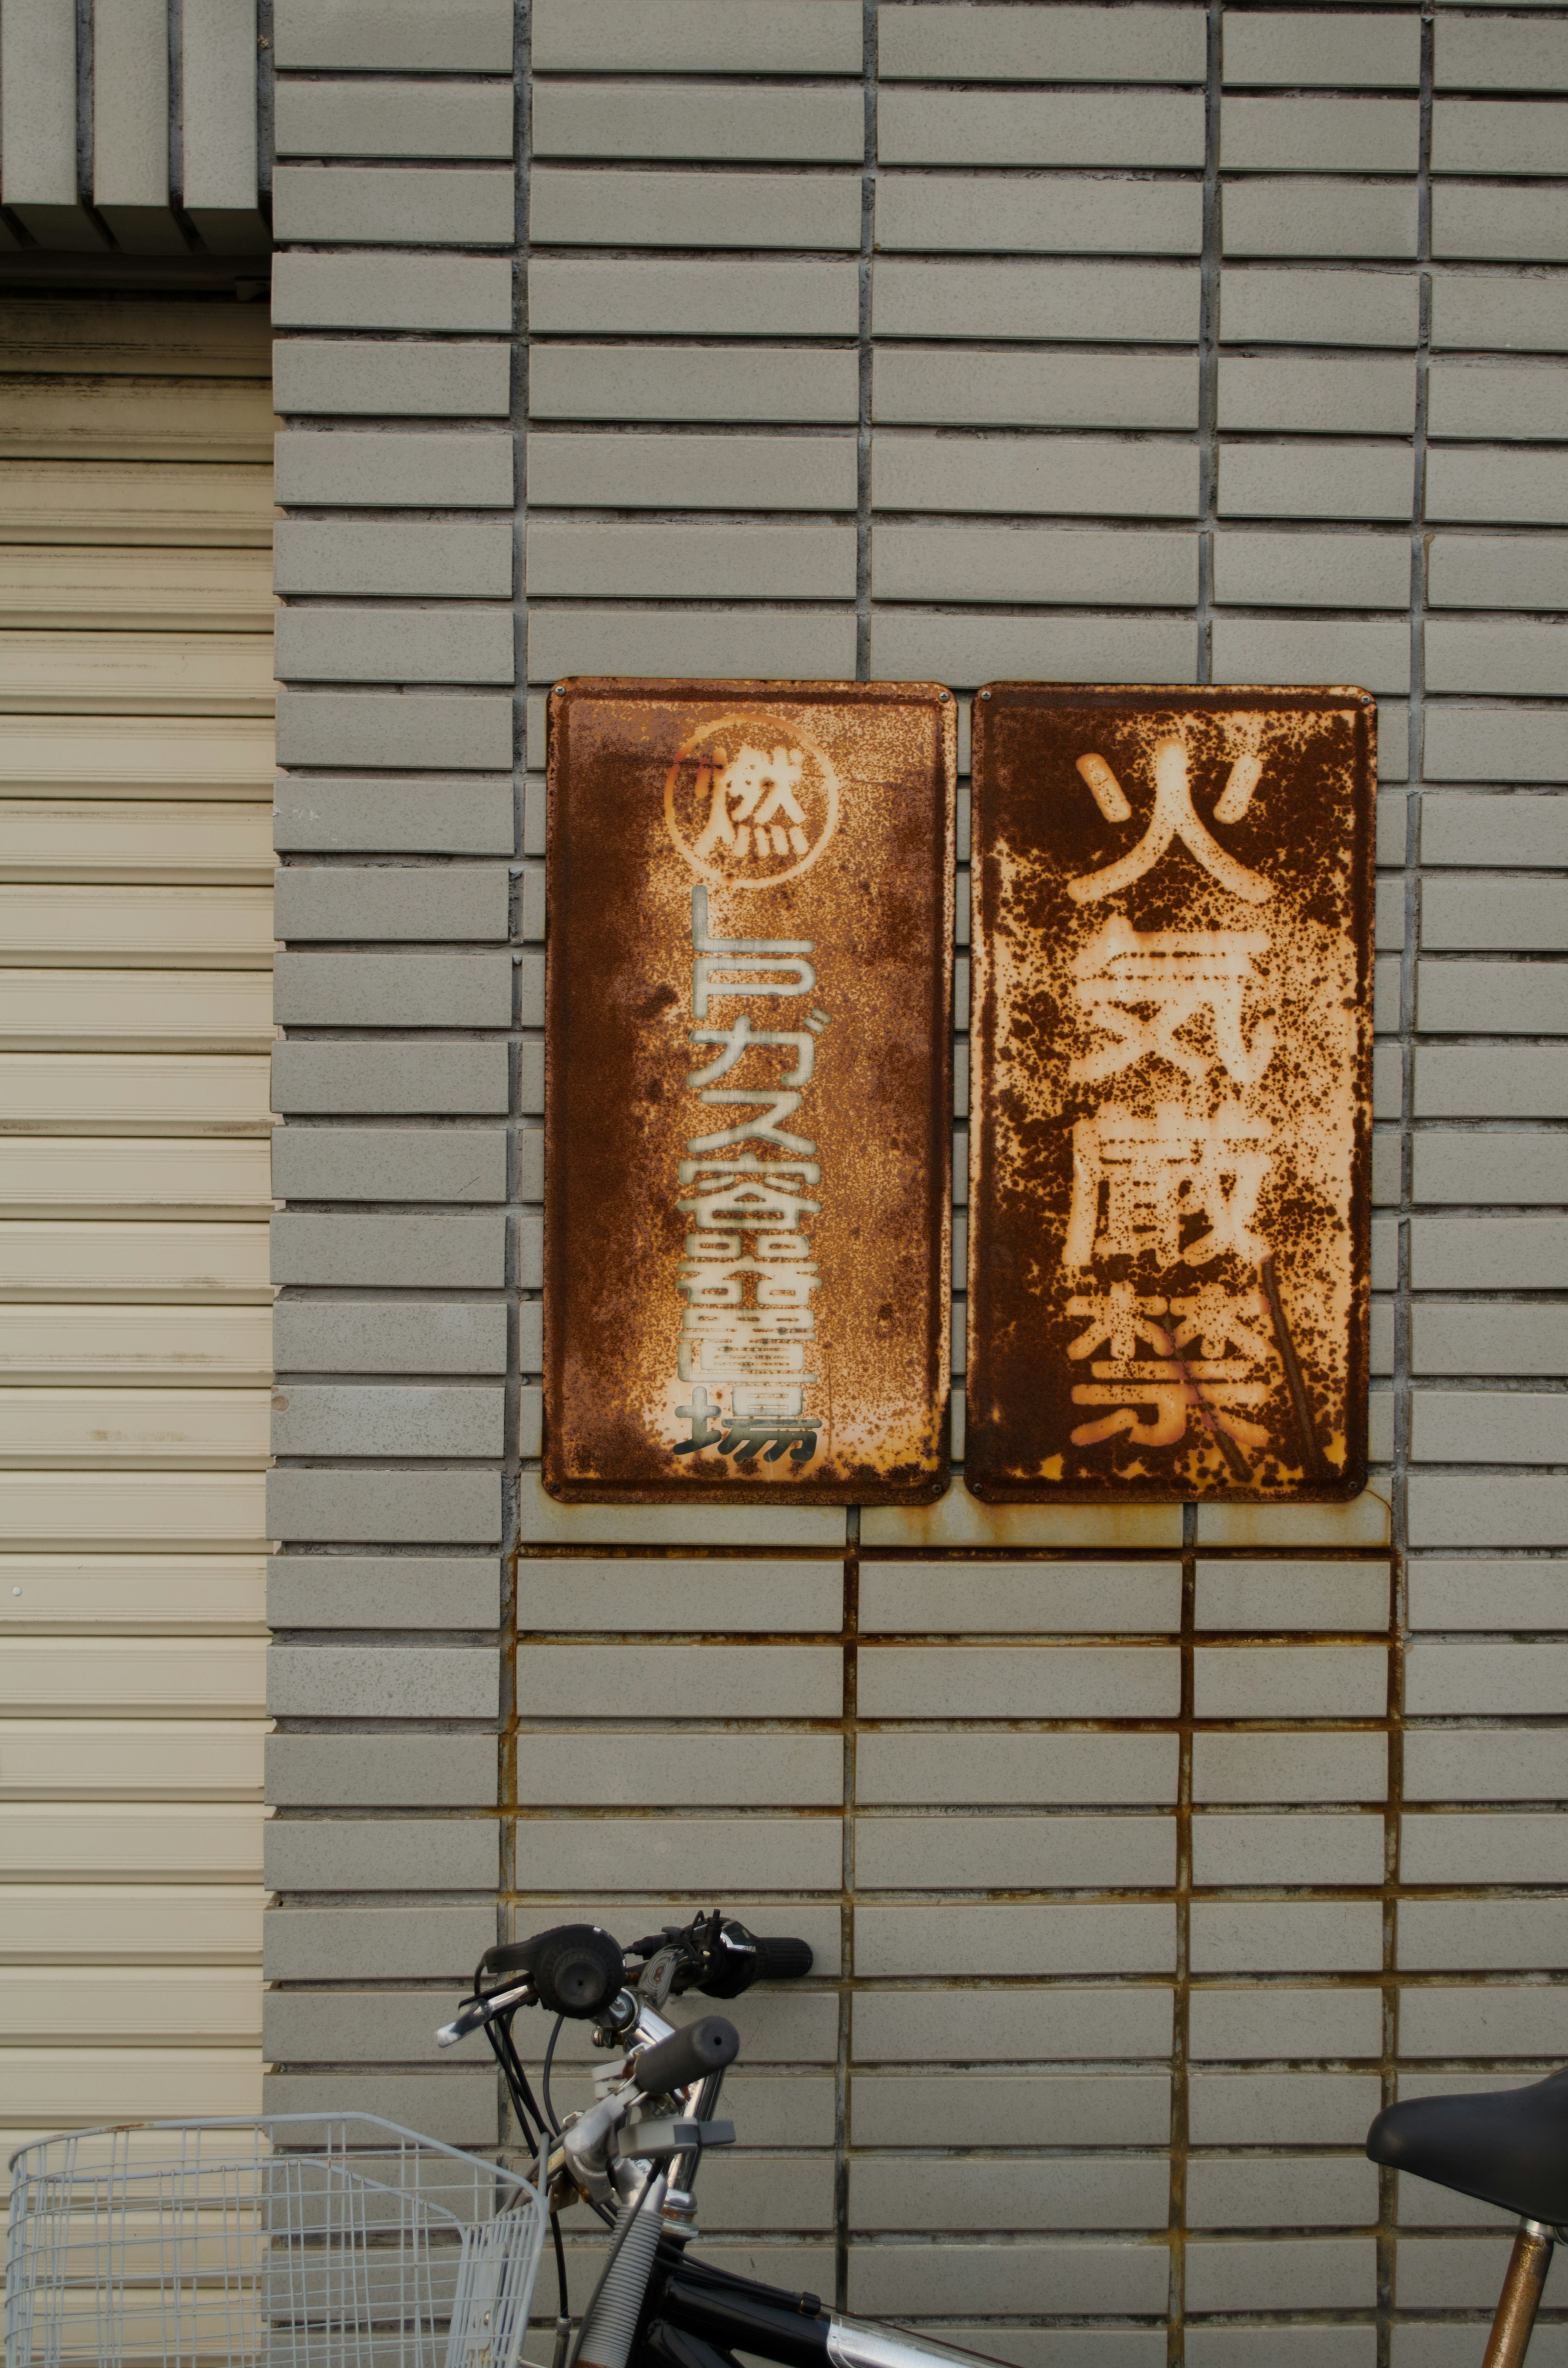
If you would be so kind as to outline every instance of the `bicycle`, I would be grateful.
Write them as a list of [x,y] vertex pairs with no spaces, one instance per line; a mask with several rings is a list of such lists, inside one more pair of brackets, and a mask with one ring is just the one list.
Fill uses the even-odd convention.
[[[771,2287],[690,2258],[696,2176],[704,2152],[733,2142],[733,2124],[715,2118],[725,2070],[740,2052],[734,2026],[715,2014],[676,2030],[658,2009],[687,1990],[733,1999],[759,1978],[797,1978],[812,1965],[806,1942],[760,1938],[717,1909],[623,1949],[602,1927],[564,1925],[486,1952],[455,2019],[436,2034],[444,2048],[483,2028],[532,2157],[532,2180],[369,2116],[324,2113],[236,2121],[130,2124],[34,2142],[15,2155],[6,2338],[8,2368],[192,2356],[249,2368],[373,2358],[434,2368],[514,2368],[521,2349],[547,2213],[560,2289],[552,2368],[736,2368],[735,2351],[790,2368],[961,2368],[983,2356],[826,2307],[818,2295]],[[1557,2236],[1568,2227],[1568,2069],[1519,2090],[1403,2100],[1378,2115],[1366,2140],[1370,2158],[1520,2215],[1483,2368],[1522,2368]],[[560,2214],[581,2200],[612,2229],[604,2266],[573,2341]],[[586,2021],[606,2057],[588,2110],[556,2120],[549,2077],[566,2021]],[[527,2004],[556,2012],[537,2099],[511,2037],[515,2013]]]
[[1371,2159],[1516,2214],[1519,2222],[1482,2368],[1519,2368],[1525,2359],[1558,2234],[1568,2228],[1568,2073],[1565,2069],[1520,2089],[1404,2100],[1382,2110],[1370,2125],[1365,2149]]
[[[804,1941],[760,1939],[717,1910],[622,1949],[598,1926],[562,1926],[486,1952],[456,2020],[437,2034],[443,2046],[483,2026],[500,2066],[520,2124],[539,2159],[550,2210],[560,2298],[552,2368],[735,2368],[734,2351],[796,2368],[932,2368],[933,2362],[971,2362],[983,2356],[831,2309],[815,2294],[774,2288],[689,2258],[694,2182],[704,2150],[733,2142],[733,2125],[713,2119],[725,2070],[740,2049],[733,2025],[713,2015],[676,2031],[657,2009],[691,1988],[719,1999],[737,1998],[758,1977],[789,1978],[809,1972],[812,1955]],[[1385,2109],[1371,2124],[1366,2148],[1371,2158],[1517,2213],[1521,2221],[1482,2368],[1522,2368],[1558,2230],[1568,2228],[1568,2070],[1518,2091],[1407,2100]],[[573,2342],[559,2214],[581,2199],[613,2229],[607,2260]],[[612,2059],[597,2076],[596,2104],[557,2124],[548,2079],[561,2030],[570,2019],[593,2021],[592,2043]],[[539,2003],[558,2016],[544,2058],[542,2106],[535,2097],[511,2040],[516,2011]],[[644,1960],[629,1981],[626,1958]]]

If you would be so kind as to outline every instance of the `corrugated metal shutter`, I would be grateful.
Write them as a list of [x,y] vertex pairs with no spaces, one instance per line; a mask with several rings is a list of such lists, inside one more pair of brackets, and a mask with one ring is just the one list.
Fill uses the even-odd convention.
[[0,2163],[27,2131],[125,2117],[259,2111],[265,1458],[269,1372],[267,1059],[270,1041],[271,522],[268,324],[259,304],[124,302],[0,304]]

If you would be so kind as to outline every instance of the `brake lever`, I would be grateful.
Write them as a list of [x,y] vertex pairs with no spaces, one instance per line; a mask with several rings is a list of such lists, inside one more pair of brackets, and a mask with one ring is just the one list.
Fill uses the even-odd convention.
[[439,2028],[436,2033],[437,2044],[443,2049],[449,2048],[475,2030],[492,2021],[497,2014],[522,2002],[531,1995],[529,1985],[526,1980],[508,1990],[472,1999],[464,2006],[451,2022]]

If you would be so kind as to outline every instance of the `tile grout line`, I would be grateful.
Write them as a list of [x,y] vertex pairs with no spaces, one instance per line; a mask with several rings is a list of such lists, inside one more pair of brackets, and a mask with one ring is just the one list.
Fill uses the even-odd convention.
[[836,2307],[848,2307],[850,2180],[849,2165],[855,1958],[856,1816],[858,1791],[859,1582],[859,1508],[850,1508],[846,1516],[846,1555],[843,1569],[843,1695],[844,1717],[842,1861],[843,1896],[840,1916],[841,1971],[835,2078],[835,2279]]
[[[1384,2106],[1397,2098],[1400,2025],[1398,1893],[1404,1775],[1403,1710],[1408,1634],[1409,1462],[1412,1422],[1410,1266],[1415,1144],[1413,1139],[1416,964],[1420,917],[1419,845],[1425,749],[1425,628],[1428,555],[1425,529],[1430,392],[1432,201],[1431,174],[1436,38],[1433,0],[1424,0],[1421,11],[1416,281],[1418,312],[1413,448],[1410,658],[1403,943],[1400,955],[1401,1109],[1398,1249],[1394,1315],[1391,1644],[1389,1661],[1389,1728],[1384,1846],[1384,1890],[1380,2084]],[[1397,2294],[1399,2180],[1393,2172],[1380,2167],[1377,2237],[1377,2368],[1392,2368]]]
[[1167,2368],[1182,2368],[1185,2360],[1189,2112],[1189,2058],[1195,1653],[1198,1507],[1190,1502],[1182,1507],[1181,1580],[1177,1788],[1175,1814],[1176,1835],[1169,2153],[1168,2234],[1170,2248],[1170,2287],[1166,2350]]
[[[1166,2332],[1166,2368],[1184,2368],[1186,2346],[1191,1930],[1193,1737],[1198,1508],[1188,1503],[1182,1508],[1180,1708],[1176,1838],[1175,1961],[1172,2009],[1168,2225],[1170,2250],[1169,2315]],[[1218,496],[1217,401],[1221,261],[1221,142],[1224,18],[1223,0],[1208,0],[1205,31],[1204,162],[1199,329],[1199,460],[1195,676],[1199,684],[1213,680],[1214,532]]]
[[1195,679],[1202,685],[1212,681],[1212,622],[1219,458],[1217,408],[1221,290],[1221,197],[1220,173],[1222,85],[1223,0],[1208,0],[1206,21],[1205,136],[1199,287],[1198,438],[1199,457]]
[[856,679],[866,682],[871,678],[872,529],[873,285],[877,169],[878,83],[878,0],[861,0],[862,41],[863,155],[860,199],[860,236],[858,264],[858,330],[856,564]]
[[[846,1508],[844,1585],[842,1838],[840,1931],[841,1974],[835,2040],[833,2241],[835,2305],[841,2310],[848,2305],[850,2183],[849,2144],[855,1926],[856,1834],[860,1508]],[[860,233],[857,285],[856,679],[871,679],[873,340],[872,336],[878,113],[878,0],[861,0],[863,140]]]
[[[510,1901],[517,1894],[517,1806],[518,1801],[517,1679],[521,1549],[517,1511],[523,1486],[521,1447],[521,1225],[517,1212],[522,1206],[522,1064],[520,1046],[508,1049],[508,1219],[506,1250],[506,1397],[501,1551],[503,1578],[498,1695],[503,1725],[496,1758],[500,1816],[496,1939],[503,1942],[512,1938]],[[525,572],[528,375],[527,255],[531,189],[531,0],[513,0],[516,188],[513,265],[512,428],[515,474],[513,551],[514,671],[513,860],[520,863],[526,844],[528,692],[526,658],[527,621]],[[513,2135],[511,2104],[498,2068],[495,2082],[502,2144]],[[521,872],[509,882],[515,943],[521,944]],[[514,1026],[522,1029],[522,969],[513,963]]]

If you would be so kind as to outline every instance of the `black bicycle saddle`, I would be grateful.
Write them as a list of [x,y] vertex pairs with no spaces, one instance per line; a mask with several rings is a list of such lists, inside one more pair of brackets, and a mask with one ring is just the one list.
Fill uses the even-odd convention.
[[1510,2091],[1413,2099],[1389,2106],[1371,2123],[1365,2149],[1370,2158],[1500,2207],[1515,2215],[1558,2227],[1568,2223],[1568,2069],[1527,2087]]

